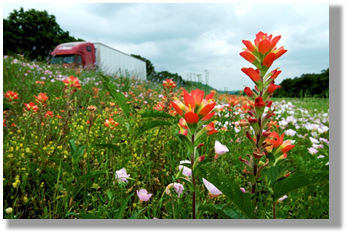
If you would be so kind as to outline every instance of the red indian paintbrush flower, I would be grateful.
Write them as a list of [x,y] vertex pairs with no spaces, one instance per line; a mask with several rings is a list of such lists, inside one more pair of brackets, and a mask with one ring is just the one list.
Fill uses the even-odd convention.
[[73,87],[78,88],[82,87],[81,86],[79,82],[78,78],[74,77],[75,76],[71,76],[62,81],[63,82],[65,83],[65,86]]
[[173,81],[171,80],[173,79],[167,79],[163,81],[163,87],[168,89],[172,89],[176,87],[176,83]]
[[105,120],[104,125],[109,128],[113,129],[119,125],[119,123],[114,121],[112,118],[107,119],[109,120]]
[[281,72],[282,71],[277,69],[279,68],[276,68],[276,69],[272,71],[269,73],[270,77],[269,80],[275,80]]
[[44,103],[48,100],[48,95],[47,97],[45,93],[39,93],[39,95],[38,96],[34,96],[36,100],[36,102],[43,104]]
[[263,54],[267,53],[274,48],[279,40],[280,40],[281,36],[277,36],[274,38],[272,38],[272,34],[268,35],[266,34],[268,33],[258,32],[260,33],[256,34],[256,38],[254,41],[254,42],[258,49],[259,53]]
[[253,62],[257,59],[256,58],[249,50],[246,50],[240,53],[240,55],[245,59],[251,63],[255,63]]
[[38,111],[38,107],[33,103],[35,102],[31,102],[28,104],[24,103],[25,108],[26,106],[27,111],[34,110],[32,111],[36,112]]
[[5,97],[11,102],[13,101],[11,100],[18,99],[18,93],[12,91],[8,91],[7,93],[6,91]]
[[180,118],[179,123],[180,126],[185,129],[188,129],[188,126],[186,120],[184,118]]
[[261,80],[260,73],[259,69],[247,68],[242,68],[241,70],[252,79],[252,81],[256,83],[260,81]]
[[284,135],[283,133],[280,137],[277,132],[272,132],[266,140],[267,144],[268,143],[274,144],[266,149],[269,152],[273,152],[274,150],[274,155],[275,155],[281,152],[283,154],[295,147],[295,145],[292,145],[290,140],[283,142]]
[[206,121],[210,119],[214,116],[215,112],[212,112],[208,114],[200,120],[205,121]]
[[211,123],[210,123],[204,127],[204,131],[207,131],[207,135],[211,135],[215,133],[217,133],[219,132],[215,129],[214,124],[212,121]]
[[46,117],[53,117],[54,116],[52,111],[47,111],[44,116],[44,117],[48,118]]
[[283,55],[283,54],[287,52],[287,49],[286,51],[282,45],[279,49],[275,49],[273,52],[275,53],[275,59],[277,59]]
[[255,50],[256,50],[256,46],[251,43],[250,41],[246,40],[242,40],[243,43],[251,53],[252,52]]
[[186,122],[191,124],[196,123],[199,121],[199,117],[198,114],[195,113],[191,111],[189,112],[187,112],[184,116],[184,120],[185,118]]
[[259,32],[256,36],[255,40],[253,45],[249,40],[242,40],[243,44],[247,47],[244,51],[240,53],[241,56],[253,64],[260,69],[262,68],[260,67],[269,68],[274,61],[284,54],[287,50],[284,49],[284,47],[276,48],[276,46],[281,37],[282,36],[277,36],[273,38],[271,34],[267,36],[267,33]]
[[275,60],[276,59],[275,57],[275,53],[269,53],[264,59],[262,63],[262,65],[268,68],[269,67],[270,67]]
[[245,86],[244,91],[248,97],[252,98],[256,97],[255,93],[248,87],[246,87]]
[[281,88],[281,86],[280,85],[276,85],[273,83],[271,83],[268,88],[266,92],[270,93],[268,94],[273,94],[274,93],[276,89]]
[[179,134],[181,134],[185,136],[187,136],[188,132],[187,130],[188,128],[187,122],[182,118],[181,118],[178,125],[179,125],[180,131],[179,129]]
[[260,108],[265,106],[265,104],[262,97],[257,97],[255,100],[255,106]]
[[[177,99],[173,102],[171,102],[172,107],[174,108],[179,115],[184,116],[185,120],[189,123],[195,123],[199,122],[202,118],[206,117],[211,118],[212,116],[210,112],[212,111],[216,104],[213,99],[214,92],[212,92],[204,98],[204,91],[197,89],[192,91],[190,94],[185,90],[184,91],[184,103]],[[203,119],[206,120],[207,118]]]

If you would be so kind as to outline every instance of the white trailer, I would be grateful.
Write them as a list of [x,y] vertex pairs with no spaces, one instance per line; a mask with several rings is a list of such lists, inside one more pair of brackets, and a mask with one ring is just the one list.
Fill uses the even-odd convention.
[[95,50],[96,63],[101,69],[101,70],[107,74],[114,75],[119,75],[117,76],[128,74],[132,77],[143,80],[146,80],[146,62],[139,59],[131,56],[125,53],[103,44],[98,42],[92,43],[94,44],[96,51]]

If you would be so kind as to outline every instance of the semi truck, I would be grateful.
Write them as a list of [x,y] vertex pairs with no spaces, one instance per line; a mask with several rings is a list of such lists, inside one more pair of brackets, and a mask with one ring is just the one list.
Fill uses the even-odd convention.
[[50,64],[66,64],[72,67],[81,67],[88,69],[100,69],[104,73],[110,75],[118,75],[116,76],[127,75],[139,79],[146,80],[146,62],[103,44],[98,42],[93,43],[89,42],[71,42],[58,45],[51,54]]

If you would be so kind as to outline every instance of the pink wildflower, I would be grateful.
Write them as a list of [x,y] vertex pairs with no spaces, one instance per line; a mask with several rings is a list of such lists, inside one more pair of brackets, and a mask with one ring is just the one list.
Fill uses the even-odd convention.
[[318,151],[318,150],[312,147],[308,149],[309,153],[312,155],[316,154]]
[[137,189],[137,196],[139,197],[141,204],[144,200],[145,202],[148,201],[153,194],[148,194],[147,190],[145,189],[141,189],[139,192]]
[[223,193],[219,190],[211,183],[205,179],[203,177],[203,182],[205,186],[209,192],[208,195],[210,199],[211,199],[220,195],[221,194]]
[[[179,170],[182,170],[183,167],[182,175],[183,173],[183,175],[188,177],[192,175],[192,173],[191,169],[185,166],[181,165],[179,165]],[[191,162],[188,160],[183,160],[185,161],[180,161],[180,164],[186,163],[190,164]]]
[[128,182],[127,178],[131,177],[130,176],[130,174],[127,174],[125,168],[123,168],[117,171],[116,172],[115,178],[116,178],[118,182],[125,181],[123,182]]
[[226,152],[230,152],[229,151],[226,146],[221,144],[220,142],[216,140],[215,143],[215,159],[216,159],[221,155],[225,154]]

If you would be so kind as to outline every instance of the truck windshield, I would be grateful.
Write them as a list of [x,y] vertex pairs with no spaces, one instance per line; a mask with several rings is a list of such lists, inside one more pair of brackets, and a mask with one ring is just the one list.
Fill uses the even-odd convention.
[[68,64],[75,63],[76,61],[75,59],[76,55],[55,55],[57,56],[53,56],[51,60],[51,64]]

